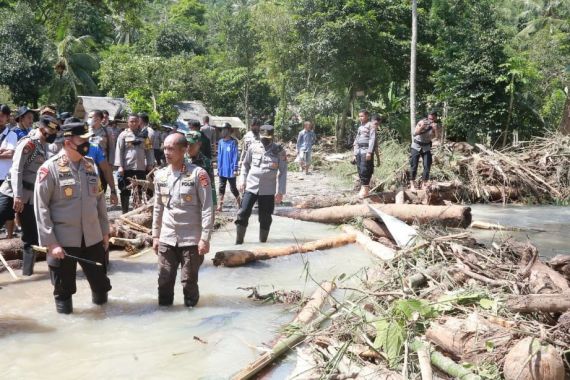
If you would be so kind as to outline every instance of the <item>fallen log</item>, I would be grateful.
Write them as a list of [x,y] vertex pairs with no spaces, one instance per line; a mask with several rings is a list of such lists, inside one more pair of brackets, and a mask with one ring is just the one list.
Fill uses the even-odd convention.
[[534,294],[510,296],[507,299],[505,304],[508,309],[513,312],[524,313],[542,312],[551,313],[563,313],[570,310],[570,295],[566,293],[567,294]]
[[[437,351],[431,351],[430,358],[431,363],[439,369],[445,373],[455,378],[463,380],[481,380],[481,377],[472,373],[470,370],[459,364],[458,364],[451,359],[445,356]],[[415,339],[410,346],[413,351],[417,352],[422,349],[427,350],[426,344],[419,340],[420,339]]]
[[263,260],[300,253],[306,253],[339,247],[350,244],[355,243],[357,239],[356,235],[351,233],[320,240],[309,242],[303,244],[272,248],[268,247],[262,247],[254,249],[250,251],[242,250],[229,250],[216,252],[213,262],[215,266],[221,266],[232,267],[241,266],[254,261]]
[[570,255],[558,255],[548,261],[548,265],[553,269],[565,277],[567,281],[570,281]]
[[293,203],[293,207],[301,209],[311,209],[345,205],[357,204],[360,202],[356,196],[347,196],[327,197],[312,195],[314,196],[304,197],[302,201]]
[[[324,303],[334,288],[332,284],[323,283],[315,292],[311,298],[315,302],[310,302],[300,311],[299,315],[304,314],[303,319],[304,324],[309,326],[305,329],[295,329],[293,333],[286,337],[279,339],[272,349],[261,356],[231,378],[234,380],[244,380],[251,379],[267,366],[272,363],[281,356],[286,353],[304,340],[308,333],[317,328],[322,323],[336,313],[337,309],[333,308],[318,318],[314,320],[313,319]],[[331,291],[323,293],[325,287]],[[304,311],[307,307],[308,311]]]
[[336,287],[335,283],[326,281],[321,283],[311,296],[308,301],[293,321],[292,323],[297,324],[302,326],[305,325],[315,318],[318,313],[319,313],[321,308],[330,294]]
[[[458,227],[467,228],[471,223],[472,216],[470,207],[458,206],[454,205],[450,206],[436,206],[375,204],[376,207],[385,213],[395,217],[409,224],[415,223],[426,224],[434,223],[449,227]],[[348,222],[356,217],[372,218],[376,217],[375,213],[369,209],[368,205],[348,205],[309,210],[305,209],[277,209],[274,215],[295,219],[320,223],[339,224]]]
[[143,237],[139,235],[139,237],[135,239],[130,239],[115,237],[111,237],[108,242],[112,245],[120,247],[127,247],[137,249],[143,248],[145,245],[145,241]]
[[[435,322],[430,325],[425,335],[427,339],[454,357],[463,361],[475,364],[486,362],[496,362],[501,359],[508,348],[513,338],[511,334],[498,326],[485,321],[476,314],[471,314],[468,319],[464,320],[453,317],[449,317],[444,324]],[[492,344],[493,350],[488,350],[489,342]]]
[[[22,259],[23,249],[23,243],[20,238],[15,238],[11,239],[6,239],[0,240],[0,252],[7,261],[16,260]],[[38,252],[36,260],[41,261],[45,260],[45,253]]]
[[360,231],[353,227],[349,225],[342,225],[341,227],[342,231],[348,234],[352,234],[356,235],[356,242],[367,251],[379,258],[383,260],[389,260],[393,259],[395,255],[395,251],[393,249],[373,240],[369,237]]
[[369,231],[377,237],[380,238],[380,237],[392,240],[392,236],[383,223],[379,223],[375,220],[370,218],[367,218],[363,220],[363,227],[367,230]]
[[[10,260],[5,263],[12,269],[15,270],[21,269],[23,264],[23,261],[18,259],[16,260]],[[8,270],[8,266],[7,268],[3,263],[1,266],[0,264],[0,273],[5,271]]]
[[557,380],[565,378],[565,372],[564,363],[560,355],[554,347],[550,345],[541,343],[537,338],[526,337],[513,346],[505,357],[503,372],[505,380],[533,380],[537,379],[544,380]]

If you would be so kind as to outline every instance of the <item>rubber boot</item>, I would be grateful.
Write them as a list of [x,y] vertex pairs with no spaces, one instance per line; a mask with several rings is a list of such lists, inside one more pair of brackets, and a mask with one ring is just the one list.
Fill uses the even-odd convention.
[[247,229],[247,227],[243,226],[238,224],[237,226],[236,224],[236,240],[235,244],[239,245],[242,244],[243,244],[244,239]]
[[98,305],[102,305],[108,302],[108,294],[107,292],[103,293],[100,293],[92,292],[92,303]]
[[25,276],[31,276],[33,273],[34,266],[36,259],[36,253],[34,252],[32,248],[25,248],[23,254],[23,258],[22,275]]
[[123,214],[127,213],[129,209],[129,202],[130,196],[126,196],[121,194],[120,198],[122,211]]
[[70,297],[69,299],[65,300],[55,300],[56,308],[57,312],[61,314],[71,314],[73,311],[72,298]]
[[269,230],[264,229],[260,229],[259,234],[259,238],[260,242],[264,243],[267,242],[268,237],[269,233]]
[[199,300],[199,293],[197,296],[193,297],[184,297],[184,303],[186,307],[195,307]]
[[174,296],[160,296],[159,294],[158,301],[159,306],[171,306],[173,303]]

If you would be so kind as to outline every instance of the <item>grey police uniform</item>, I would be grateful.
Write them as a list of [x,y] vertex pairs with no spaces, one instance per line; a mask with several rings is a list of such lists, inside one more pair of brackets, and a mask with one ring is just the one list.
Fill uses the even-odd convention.
[[437,125],[426,118],[419,121],[417,126],[425,127],[427,126],[426,130],[419,134],[415,135],[412,141],[410,151],[410,177],[413,182],[416,178],[420,158],[423,160],[423,168],[422,179],[425,181],[429,180],[432,161],[432,155],[431,151],[432,141],[432,137]]
[[213,228],[213,206],[210,180],[208,175],[204,169],[185,161],[182,172],[174,173],[170,166],[157,171],[155,178],[155,192],[152,229],[153,238],[159,238],[159,275],[158,282],[159,304],[164,306],[171,305],[173,301],[177,268],[181,266],[181,279],[186,306],[195,306],[199,299],[198,276],[199,268],[205,257],[198,254],[198,244],[200,240],[209,241]]
[[[36,219],[34,215],[34,201],[33,197],[36,178],[39,168],[46,160],[48,155],[47,150],[47,144],[42,143],[39,136],[35,131],[28,136],[21,139],[16,147],[13,158],[13,163],[8,176],[0,188],[1,198],[8,198],[6,202],[0,202],[11,209],[13,206],[13,199],[19,196],[24,204],[23,210],[20,214],[20,218],[22,230],[22,240],[24,244],[24,252],[32,253],[31,246],[38,244],[38,237],[36,223]],[[0,220],[2,225],[6,220]]]
[[258,132],[258,134],[253,133],[253,131],[248,131],[244,136],[242,140],[241,154],[240,157],[239,161],[240,169],[246,154],[252,144],[257,141],[260,141],[260,137]]
[[[241,235],[240,230],[245,234],[245,228],[247,228],[250,216],[254,205],[257,201],[259,208],[260,238],[262,242],[266,241],[272,222],[272,216],[275,204],[274,197],[277,192],[286,195],[287,167],[287,162],[286,151],[282,146],[272,143],[266,147],[260,142],[256,141],[250,147],[246,153],[242,166],[242,183],[246,183],[245,193],[235,223],[238,227],[238,236]],[[238,245],[241,239],[237,239]]]
[[[105,254],[102,237],[109,234],[109,225],[104,195],[102,191],[98,173],[94,161],[88,157],[81,158],[77,163],[70,162],[65,152],[63,151],[45,162],[39,170],[34,196],[36,217],[38,221],[39,243],[44,246],[55,244],[63,247],[66,253],[103,264],[99,266],[79,261],[90,285],[95,302],[97,297],[104,297],[106,303],[106,294],[111,288],[110,281],[106,275]],[[76,291],[76,260],[67,256],[60,260],[48,255],[48,263],[54,289],[55,301],[70,301],[72,296]]]
[[353,146],[353,152],[356,158],[356,163],[361,185],[364,186],[368,186],[374,171],[374,163],[373,156],[370,160],[366,160],[366,155],[368,154],[373,155],[376,142],[376,130],[370,121],[365,124],[359,126]]
[[[127,188],[130,184],[130,178],[134,177],[138,179],[146,179],[146,166],[154,166],[154,154],[150,140],[146,131],[142,130],[135,133],[130,129],[126,129],[119,135],[116,148],[115,159],[115,166],[124,168],[123,176],[118,178],[118,186],[121,193],[121,204],[123,213],[128,212],[131,190]],[[142,189],[138,196],[142,196]]]
[[106,127],[105,128],[108,134],[109,138],[109,155],[107,158],[109,163],[114,166],[115,160],[116,151],[116,147],[119,135],[123,132],[123,129],[114,124]]

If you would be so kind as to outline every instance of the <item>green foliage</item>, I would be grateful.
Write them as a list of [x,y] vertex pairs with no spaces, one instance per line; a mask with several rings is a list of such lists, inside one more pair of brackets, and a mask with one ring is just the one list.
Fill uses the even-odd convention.
[[25,4],[19,3],[13,11],[3,10],[0,14],[0,85],[6,85],[10,90],[13,101],[18,104],[30,103],[36,107],[40,94],[41,86],[48,84],[53,75],[51,66],[50,43],[46,36],[46,31],[42,26],[35,23],[32,12]]

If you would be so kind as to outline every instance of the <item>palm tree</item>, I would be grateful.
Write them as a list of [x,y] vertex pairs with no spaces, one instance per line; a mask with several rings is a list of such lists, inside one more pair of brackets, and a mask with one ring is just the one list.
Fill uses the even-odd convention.
[[75,97],[79,95],[93,95],[98,94],[98,88],[92,77],[94,72],[99,69],[99,62],[97,56],[89,51],[94,43],[90,36],[75,37],[71,36],[67,36],[57,45],[58,61],[54,67],[57,77],[52,87],[52,93],[62,93],[66,90],[70,90]]
[[530,19],[524,24],[525,26],[519,33],[520,36],[527,37],[547,27],[551,33],[556,29],[564,28],[568,28],[568,17],[570,17],[570,2],[567,0],[525,0],[523,3],[524,11],[519,15],[519,19]]

